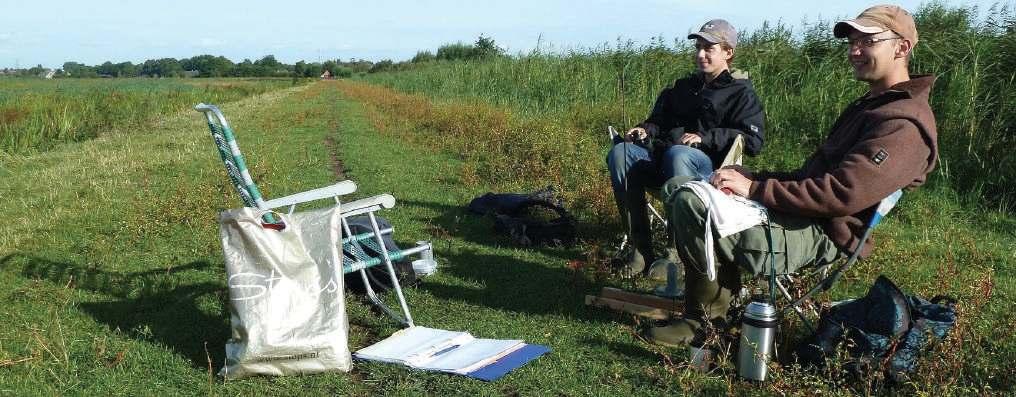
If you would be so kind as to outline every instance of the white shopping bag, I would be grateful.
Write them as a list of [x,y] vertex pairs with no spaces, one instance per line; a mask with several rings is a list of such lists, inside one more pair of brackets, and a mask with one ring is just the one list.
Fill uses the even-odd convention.
[[243,208],[224,211],[220,215],[220,235],[224,253],[230,300],[231,339],[227,340],[225,365],[219,373],[229,380],[255,374],[274,375],[287,375],[351,370],[351,358],[347,343],[348,324],[345,310],[340,245],[341,231],[338,211],[335,207],[287,215],[273,214],[287,225],[282,231],[262,226],[262,211],[254,208]]

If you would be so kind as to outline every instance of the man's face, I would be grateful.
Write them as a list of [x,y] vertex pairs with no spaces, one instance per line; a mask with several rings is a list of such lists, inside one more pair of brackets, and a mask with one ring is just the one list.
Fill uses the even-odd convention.
[[899,47],[900,37],[891,31],[869,34],[863,33],[855,30],[848,35],[848,58],[853,68],[854,76],[857,80],[868,82],[878,81],[888,76],[894,67]]
[[695,58],[697,70],[707,74],[715,75],[723,70],[728,68],[728,61],[732,56],[732,50],[724,50],[721,44],[713,44],[698,37],[695,46],[697,50]]

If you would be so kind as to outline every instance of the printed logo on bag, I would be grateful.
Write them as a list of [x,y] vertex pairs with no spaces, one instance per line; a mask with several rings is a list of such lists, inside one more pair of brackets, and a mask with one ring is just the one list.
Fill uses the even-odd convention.
[[283,356],[268,356],[254,357],[248,361],[255,363],[260,363],[280,361],[288,361],[295,360],[312,359],[320,357],[318,352],[308,352],[299,354]]
[[[241,301],[261,298],[270,294],[277,282],[285,280],[291,280],[276,274],[273,269],[270,275],[266,276],[257,273],[245,272],[234,274],[228,277],[228,285],[230,289],[231,300],[236,301]],[[339,287],[334,279],[330,279],[324,286],[313,286],[305,290],[317,293],[338,293]]]

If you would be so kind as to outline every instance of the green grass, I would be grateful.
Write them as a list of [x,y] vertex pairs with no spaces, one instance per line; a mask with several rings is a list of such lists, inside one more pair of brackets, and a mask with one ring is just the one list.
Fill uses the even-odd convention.
[[[9,325],[0,331],[0,392],[54,394],[213,394],[376,393],[495,394],[623,390],[654,391],[653,379],[614,384],[618,377],[640,376],[657,361],[654,354],[636,350],[630,330],[605,313],[585,310],[580,297],[592,287],[560,265],[574,254],[555,250],[533,252],[501,247],[488,233],[490,222],[466,217],[460,205],[475,193],[455,177],[459,163],[437,151],[400,145],[397,135],[379,135],[369,127],[358,104],[342,99],[333,86],[323,83],[310,89],[275,94],[222,107],[235,127],[263,191],[273,197],[323,185],[333,180],[326,137],[336,138],[348,175],[360,182],[360,195],[391,191],[401,200],[398,209],[387,214],[398,227],[399,241],[433,239],[442,268],[420,288],[407,291],[418,323],[430,326],[466,330],[485,337],[518,338],[551,345],[557,352],[495,384],[438,374],[414,373],[389,365],[359,364],[352,374],[208,382],[208,357],[218,371],[229,327],[223,269],[214,213],[238,203],[228,189],[199,114],[187,112],[165,119],[145,135],[118,134],[29,156],[4,159],[3,195],[24,192],[19,199],[3,203],[4,213],[19,214],[0,234],[0,279],[6,287],[0,312]],[[367,306],[351,297],[352,348],[363,347],[396,330],[394,324],[370,311]],[[405,158],[413,158],[415,167],[405,167]],[[640,363],[629,368],[619,362]]]
[[[475,178],[468,163],[441,129],[398,122],[400,115],[368,101],[364,105],[343,94],[351,84],[321,82],[223,105],[265,196],[276,197],[334,182],[332,152],[342,159],[346,175],[359,183],[358,197],[390,191],[398,198],[398,206],[384,214],[396,225],[397,241],[428,240],[435,242],[440,271],[407,293],[418,325],[469,331],[480,337],[517,338],[550,346],[554,351],[492,384],[441,374],[414,372],[393,365],[357,363],[351,373],[279,378],[260,377],[228,382],[209,376],[209,359],[215,372],[223,365],[223,347],[229,331],[225,280],[215,218],[217,211],[240,204],[229,188],[201,118],[193,110],[161,117],[143,134],[118,133],[32,155],[10,156],[0,161],[0,196],[16,198],[0,202],[3,214],[13,214],[0,230],[0,316],[7,326],[0,329],[0,394],[140,395],[165,394],[301,394],[566,395],[753,394],[761,389],[738,379],[729,364],[708,376],[683,369],[684,352],[656,348],[635,338],[636,320],[583,306],[583,296],[606,284],[634,286],[591,271],[568,269],[566,261],[585,257],[579,250],[513,248],[491,234],[491,221],[466,214],[462,206],[491,187]],[[875,273],[885,272],[909,290],[926,295],[943,291],[964,299],[963,338],[952,342],[919,375],[916,383],[895,390],[926,393],[944,388],[946,394],[1010,390],[1014,348],[1008,304],[1013,298],[1011,217],[999,215],[985,231],[964,204],[929,190],[913,194],[879,232],[880,249],[833,292],[835,298],[859,294]],[[820,389],[836,394],[863,393],[864,389],[836,373],[817,373],[785,367],[760,391],[797,394]],[[351,295],[349,305],[352,349],[373,343],[397,329],[394,324]],[[979,299],[985,273],[995,285],[990,295]],[[928,214],[953,214],[957,220],[928,220]],[[929,368],[949,370],[945,376],[928,372]]]
[[47,150],[58,144],[90,139],[117,130],[139,132],[152,117],[186,108],[201,100],[215,102],[226,102],[292,85],[293,81],[286,79],[260,79],[254,80],[232,79],[205,80],[163,79],[61,79],[49,80],[30,78],[1,78],[0,83],[0,153],[23,153]]
[[[901,204],[877,232],[878,246],[874,255],[851,270],[826,299],[837,300],[862,295],[876,276],[883,273],[909,292],[929,298],[942,293],[960,299],[961,322],[948,343],[939,346],[911,383],[892,390],[917,392],[945,389],[946,393],[961,394],[975,390],[1011,390],[1010,377],[996,375],[1012,370],[1004,366],[1016,357],[1016,341],[1008,330],[1015,319],[1007,303],[1016,291],[1013,275],[1014,218],[1008,213],[984,210],[980,202],[939,183],[908,193]],[[580,210],[581,229],[586,240],[581,252],[564,257],[585,259],[590,266],[579,275],[596,283],[602,275],[595,270],[602,261],[604,240],[615,235],[595,209],[610,204],[590,205],[596,194],[610,191],[602,169],[596,168],[602,153],[575,158],[575,146],[528,147],[509,138],[521,137],[535,125],[577,133],[541,116],[504,114],[469,99],[437,99],[432,103],[418,95],[407,95],[363,84],[347,83],[341,87],[349,95],[368,104],[368,116],[383,133],[399,135],[408,145],[437,147],[466,160],[460,173],[467,184],[511,190],[538,187],[551,182],[578,181],[585,190],[577,195],[565,185],[566,198]],[[865,393],[865,383],[856,383],[834,369],[819,374],[790,367],[779,373],[768,391],[826,390],[834,392],[848,386],[847,392]],[[682,381],[689,391],[700,392],[713,380],[693,377]],[[747,393],[753,390],[726,371],[721,379],[732,382],[734,390]],[[797,342],[804,329],[791,323],[784,348]],[[517,157],[521,153],[549,153],[560,153],[559,158]],[[490,163],[503,166],[501,174],[486,174],[481,170]],[[639,288],[645,287],[607,278],[608,284]],[[634,344],[643,350],[652,348],[643,344]],[[606,143],[600,143],[598,151],[606,150]],[[873,378],[864,381],[877,383],[881,380]],[[578,293],[570,302],[582,299]]]
[[[629,125],[641,116],[658,90],[688,68],[680,51],[659,46],[556,57],[541,54],[468,63],[435,63],[405,72],[370,76],[377,85],[344,81],[285,88],[290,83],[222,80],[215,84],[261,87],[243,94],[230,89],[222,96],[184,80],[137,81],[139,94],[124,94],[125,118],[108,119],[87,138],[49,138],[0,157],[0,285],[0,395],[323,394],[465,395],[864,394],[883,381],[876,376],[853,379],[840,372],[839,361],[824,371],[775,368],[770,381],[759,386],[740,381],[729,362],[711,374],[684,369],[685,351],[658,348],[637,339],[638,320],[583,306],[583,297],[605,285],[644,289],[648,284],[620,280],[600,270],[616,235],[603,159],[607,147],[603,125]],[[226,286],[216,221],[217,211],[238,205],[200,115],[187,108],[199,101],[220,103],[236,132],[255,180],[269,199],[335,182],[333,155],[341,160],[346,177],[359,183],[358,197],[386,192],[396,195],[399,205],[383,214],[395,224],[397,241],[432,240],[440,266],[438,273],[407,293],[417,324],[469,332],[481,337],[518,338],[550,346],[554,352],[492,383],[371,363],[356,363],[351,373],[279,378],[260,377],[226,382],[209,374],[220,369],[229,332]],[[993,136],[1011,132],[1011,69],[995,50],[1007,48],[1011,34],[972,25],[966,12],[929,6],[921,15],[923,44],[914,66],[942,74],[932,101],[939,119],[944,161],[928,185],[908,194],[876,232],[876,253],[851,270],[825,299],[834,300],[861,295],[879,273],[887,275],[906,291],[926,297],[944,293],[959,299],[960,321],[949,340],[930,351],[910,383],[876,390],[885,394],[956,395],[1013,393],[1016,376],[1016,318],[1011,309],[1016,293],[1016,218],[1007,209],[1011,155],[992,151],[1011,141]],[[793,166],[818,142],[834,115],[864,87],[850,80],[836,45],[815,37],[798,43],[778,26],[751,36],[737,61],[752,73],[768,111],[769,149],[750,165],[779,168]],[[582,243],[575,249],[517,249],[492,234],[492,221],[467,214],[462,207],[485,191],[520,191],[555,184],[579,218]],[[38,95],[38,107],[123,91],[97,79],[66,93],[47,83],[0,80],[0,104]],[[367,346],[397,330],[394,324],[351,295],[349,303],[351,349]],[[796,343],[804,330],[792,320],[780,340],[785,351]],[[160,90],[184,91],[155,110],[144,107]],[[987,148],[974,159],[963,157],[972,142]],[[76,118],[101,119],[94,109],[80,108]],[[624,69],[625,84],[619,95],[618,70]],[[973,170],[996,170],[997,174],[978,176]]]
[[[565,129],[527,131],[518,138],[524,142],[546,140],[566,144],[580,138],[604,139],[606,124],[625,129],[645,119],[659,91],[693,70],[690,42],[678,36],[671,42],[661,38],[649,45],[635,46],[629,42],[560,54],[533,53],[471,61],[438,61],[413,64],[408,71],[367,75],[366,80],[405,92],[421,93],[434,100],[458,100],[479,99],[525,117],[550,119],[569,127]],[[1012,209],[1016,204],[1016,157],[1009,152],[1016,144],[1016,104],[1011,93],[1016,92],[1015,63],[1011,55],[1016,49],[1016,12],[1011,8],[951,7],[932,2],[915,11],[920,38],[910,66],[913,74],[935,74],[938,79],[930,101],[937,118],[941,159],[934,181],[982,199],[990,209]],[[755,31],[742,32],[733,66],[748,73],[766,110],[766,148],[761,156],[749,160],[751,166],[766,169],[783,169],[794,166],[817,146],[845,105],[865,92],[867,86],[853,80],[846,59],[846,47],[831,36],[831,22],[819,20],[796,29],[783,24],[767,24]],[[591,152],[582,157],[597,161]]]

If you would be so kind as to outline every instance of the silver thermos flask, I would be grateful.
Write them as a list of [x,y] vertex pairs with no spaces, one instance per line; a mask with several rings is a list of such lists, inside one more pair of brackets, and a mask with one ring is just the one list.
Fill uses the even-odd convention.
[[739,344],[737,361],[738,375],[744,378],[760,381],[765,381],[768,362],[772,352],[777,323],[776,310],[773,305],[763,302],[751,302],[747,306],[742,317],[741,333]]

